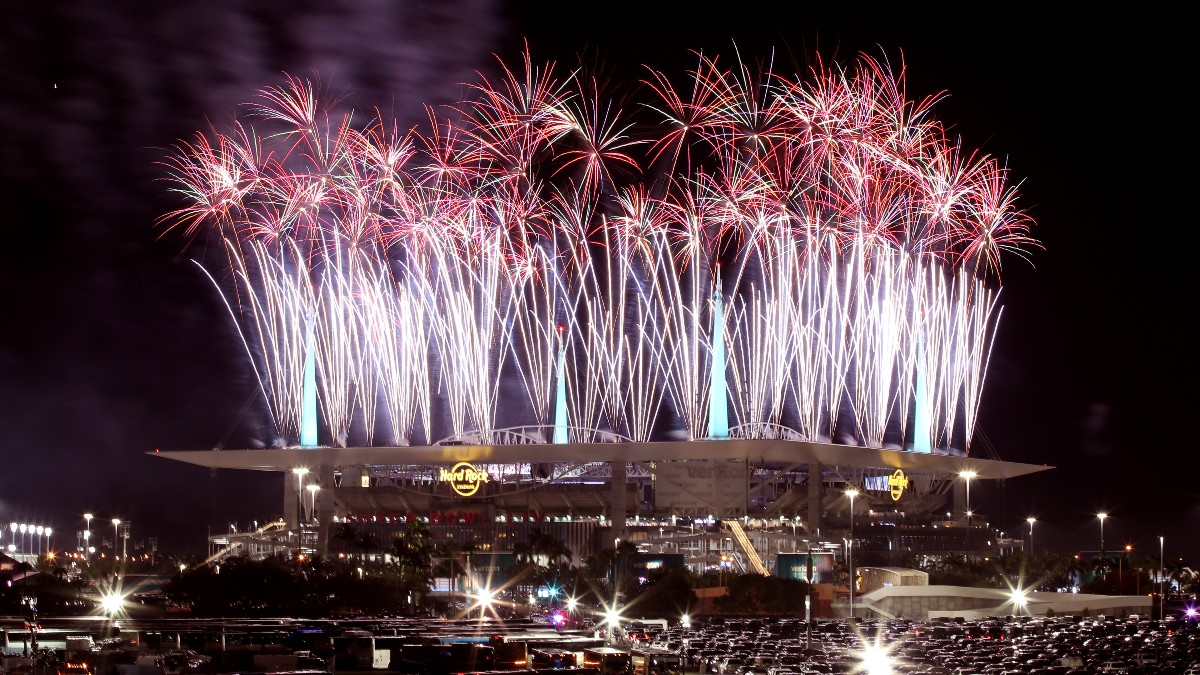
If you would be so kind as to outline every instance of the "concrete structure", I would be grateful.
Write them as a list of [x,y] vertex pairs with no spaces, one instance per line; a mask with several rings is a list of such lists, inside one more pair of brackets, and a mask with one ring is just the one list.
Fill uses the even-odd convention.
[[1006,589],[997,589],[951,586],[927,586],[887,586],[876,589],[862,596],[855,610],[858,617],[905,618],[921,620],[961,618],[965,620],[975,620],[993,616],[1024,615],[1036,616],[1057,615],[1094,616],[1099,615],[1122,617],[1132,614],[1150,614],[1153,600],[1148,596],[1114,596],[1072,593],[1028,592],[1024,594],[1025,602],[1014,601],[1014,594]]
[[864,594],[880,588],[895,586],[928,586],[928,573],[913,569],[890,567],[856,567],[860,581],[857,589],[858,593]]
[[[489,445],[453,441],[441,445],[412,447],[293,448],[153,452],[154,456],[210,468],[268,471],[282,474],[284,524],[256,534],[239,549],[285,547],[327,555],[335,523],[373,529],[381,538],[399,533],[413,519],[456,530],[443,533],[461,545],[469,541],[523,540],[523,531],[536,526],[568,542],[579,557],[619,541],[631,539],[629,528],[640,519],[653,522],[664,536],[664,524],[703,519],[728,523],[729,535],[695,553],[706,559],[729,549],[738,553],[742,568],[763,571],[752,562],[784,549],[779,537],[791,538],[791,551],[815,541],[837,542],[853,520],[867,520],[894,513],[906,526],[925,527],[926,521],[949,510],[964,515],[962,474],[970,471],[974,481],[1003,480],[1043,471],[1051,467],[964,456],[851,446],[795,440],[781,432],[778,438],[739,438],[735,427],[728,440],[586,443],[547,443],[551,429],[519,428],[489,432]],[[773,550],[754,551],[766,537],[745,536],[733,521],[752,518],[775,524]],[[963,552],[973,539],[962,537],[946,550]],[[849,485],[859,488],[862,496],[851,502],[843,494]],[[474,484],[455,486],[448,476],[474,477]],[[235,537],[223,537],[224,551],[233,551]],[[854,529],[855,538],[872,534],[872,527]]]

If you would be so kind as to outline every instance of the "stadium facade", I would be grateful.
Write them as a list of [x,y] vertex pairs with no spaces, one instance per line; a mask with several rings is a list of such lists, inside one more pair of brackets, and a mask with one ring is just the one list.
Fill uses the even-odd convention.
[[[327,555],[340,546],[331,533],[342,522],[385,542],[402,533],[415,518],[427,524],[436,543],[509,553],[535,529],[563,541],[578,561],[627,540],[648,552],[684,553],[689,567],[700,570],[726,564],[742,570],[771,572],[780,553],[841,549],[852,531],[856,551],[872,551],[894,557],[910,553],[932,555],[995,551],[1001,546],[982,516],[968,517],[969,482],[1006,480],[1045,470],[1050,467],[948,454],[921,453],[779,439],[736,439],[638,443],[537,443],[536,428],[492,434],[509,443],[436,445],[416,447],[300,448],[159,452],[154,455],[210,468],[277,472],[283,485],[282,520],[259,531],[216,537],[214,554],[310,550]],[[846,495],[850,487],[859,491],[853,500]]]

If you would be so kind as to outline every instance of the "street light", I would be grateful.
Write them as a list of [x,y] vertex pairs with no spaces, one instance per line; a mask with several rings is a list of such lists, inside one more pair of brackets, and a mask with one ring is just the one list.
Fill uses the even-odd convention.
[[46,527],[44,533],[46,537],[46,544],[45,551],[49,554],[52,550],[50,544],[50,540],[52,533],[52,527]]
[[854,520],[854,503],[855,499],[860,493],[856,488],[852,487],[845,491],[845,495],[850,499],[850,521],[849,530],[850,536],[848,542],[848,549],[849,587],[849,613],[852,620],[854,617],[854,601],[855,579],[852,554],[854,538],[853,530]]
[[297,508],[298,506],[297,519],[298,527],[302,529],[304,520],[303,493],[303,483],[304,477],[308,474],[309,469],[305,467],[297,467],[292,470],[297,482]]
[[680,671],[686,674],[687,666],[687,661],[688,651],[690,647],[690,631],[691,621],[689,615],[684,614],[681,619],[681,625],[684,630],[684,636]]
[[[1130,544],[1126,544],[1124,548],[1124,553],[1121,557],[1119,561],[1119,572],[1118,583],[1119,587],[1123,584],[1123,563],[1125,558],[1130,554],[1132,548]],[[1132,560],[1131,562],[1131,572],[1132,570]]]
[[1033,533],[1033,527],[1036,521],[1036,518],[1031,516],[1025,519],[1029,526],[1029,533],[1030,543],[1029,547],[1031,556],[1034,552]]
[[1011,590],[1010,598],[1012,603],[1018,614],[1025,609],[1028,603],[1028,597],[1025,591],[1019,588],[1015,588]]
[[615,605],[606,610],[605,617],[605,624],[607,625],[606,636],[606,643],[610,645],[614,642],[616,632],[621,622],[622,618],[619,611]]
[[306,488],[309,492],[311,496],[311,512],[310,517],[315,517],[316,515],[315,503],[317,496],[317,492],[322,488],[317,484],[313,483],[306,486]]
[[42,543],[41,538],[45,530],[44,526],[38,525],[34,531],[36,535],[35,545],[36,549],[35,558],[35,563],[42,551],[41,545]]
[[1163,563],[1164,559],[1163,555],[1164,537],[1160,535],[1160,560],[1159,581],[1160,591],[1159,595],[1160,607],[1160,622],[1164,620],[1165,606],[1165,597],[1163,593],[1163,583],[1164,579],[1163,570]]
[[84,549],[85,559],[86,561],[89,557],[90,524],[94,516],[92,513],[85,513],[83,516],[86,524],[84,536]]
[[970,517],[971,513],[970,496],[970,481],[977,476],[977,472],[973,470],[964,470],[959,473],[959,476],[965,480],[965,506],[967,513],[967,526],[970,527]]
[[1100,544],[1100,557],[1101,565],[1103,565],[1105,555],[1104,532],[1104,523],[1109,514],[1100,511],[1097,515],[1099,522]]

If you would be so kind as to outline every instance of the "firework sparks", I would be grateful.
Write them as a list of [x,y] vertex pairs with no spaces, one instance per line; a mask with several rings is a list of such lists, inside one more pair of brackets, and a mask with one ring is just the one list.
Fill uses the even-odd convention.
[[[997,300],[1002,254],[1027,255],[1037,244],[1003,166],[949,142],[931,113],[936,97],[913,103],[886,65],[863,56],[850,69],[818,67],[802,78],[703,57],[681,85],[655,70],[646,81],[656,98],[639,109],[657,122],[634,125],[636,114],[601,96],[599,84],[577,72],[562,76],[552,64],[508,69],[497,82],[482,80],[445,118],[431,111],[428,133],[401,134],[380,117],[357,126],[351,114],[333,120],[309,81],[292,77],[265,92],[231,133],[198,134],[167,159],[171,189],[186,201],[162,221],[192,239],[208,231],[224,244],[221,260],[202,263],[236,321],[278,435],[290,444],[299,434],[304,363],[309,354],[316,358],[322,423],[329,444],[405,444],[473,433],[486,442],[503,420],[545,427],[553,418],[558,378],[564,378],[571,441],[651,440],[668,429],[696,439],[708,433],[714,337],[727,348],[728,401],[738,436],[850,441],[877,448],[889,444],[969,448],[1000,312]],[[508,396],[514,386],[524,394],[523,414],[515,415]],[[923,428],[909,420],[915,406],[932,412]]]

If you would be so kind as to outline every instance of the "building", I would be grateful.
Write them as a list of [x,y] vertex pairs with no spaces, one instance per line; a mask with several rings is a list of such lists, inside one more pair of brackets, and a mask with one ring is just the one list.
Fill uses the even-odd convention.
[[[853,537],[855,550],[919,551],[933,555],[988,550],[996,543],[981,521],[968,522],[966,502],[968,482],[1012,479],[1050,467],[947,454],[921,453],[779,439],[734,439],[661,442],[460,444],[417,447],[304,448],[159,452],[155,456],[212,468],[278,472],[283,485],[285,518],[253,532],[224,534],[214,538],[214,555],[244,551],[255,555],[299,549],[329,554],[334,526],[345,524],[387,541],[417,518],[428,525],[437,543],[473,544],[477,550],[510,551],[534,529],[563,541],[578,560],[625,540],[650,553],[682,553],[692,570],[727,566],[769,574],[778,555],[816,548],[826,552],[844,549],[844,540]],[[852,498],[846,492],[851,486],[860,491]]]

